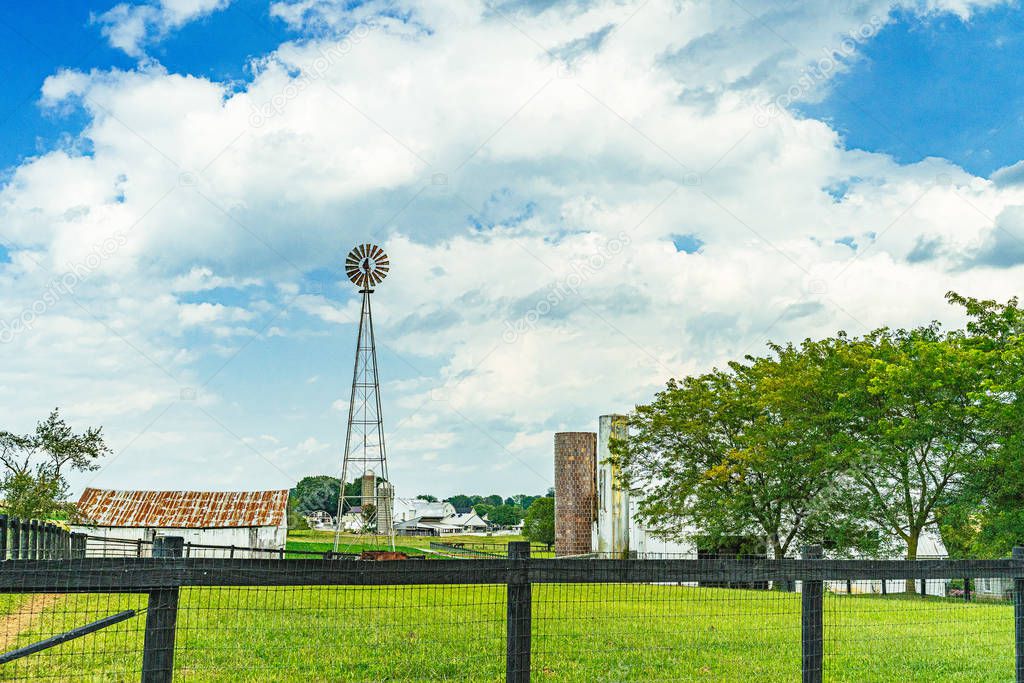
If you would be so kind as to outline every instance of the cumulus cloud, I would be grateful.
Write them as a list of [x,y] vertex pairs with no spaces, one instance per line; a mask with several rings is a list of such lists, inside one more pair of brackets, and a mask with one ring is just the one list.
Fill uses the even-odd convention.
[[[1010,296],[1020,282],[1020,262],[1000,239],[1024,204],[1020,184],[977,178],[941,158],[904,166],[883,155],[847,149],[828,124],[769,107],[795,87],[814,98],[827,81],[800,82],[824,55],[875,21],[887,23],[895,6],[878,0],[838,13],[830,3],[791,5],[651,2],[629,6],[614,2],[506,4],[371,3],[353,10],[345,2],[276,2],[273,12],[304,34],[262,58],[251,82],[239,88],[145,64],[131,71],[63,72],[46,81],[42,101],[52,107],[81,106],[90,121],[80,135],[92,151],[63,148],[21,164],[0,191],[0,215],[11,261],[0,265],[0,322],[19,321],[58,278],[119,232],[124,243],[10,341],[0,368],[0,386],[43,377],[20,396],[12,420],[25,422],[44,411],[59,393],[131,448],[104,476],[195,484],[209,469],[192,467],[204,457],[218,461],[215,484],[290,485],[301,474],[336,471],[344,418],[359,300],[338,265],[356,242],[381,242],[394,267],[373,298],[393,477],[400,490],[546,490],[550,483],[550,432],[594,428],[598,414],[630,410],[667,380],[763,348],[764,342],[952,318],[941,297],[949,288],[993,298]],[[969,12],[980,3],[905,5],[923,11]],[[187,433],[189,453],[151,433]],[[252,371],[232,383],[223,379],[252,357]],[[97,390],[131,399],[95,401]],[[258,434],[280,440],[266,449]]]
[[232,0],[159,0],[154,3],[147,4],[121,3],[93,18],[101,27],[102,34],[106,37],[111,46],[122,50],[131,57],[143,57],[147,44],[157,42],[171,32],[190,22],[227,7]]

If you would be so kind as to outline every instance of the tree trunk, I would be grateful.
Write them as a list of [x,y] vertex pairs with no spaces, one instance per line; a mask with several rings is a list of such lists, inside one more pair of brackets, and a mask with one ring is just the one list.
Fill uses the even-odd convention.
[[[788,580],[774,581],[772,588],[775,590],[786,592],[791,592],[795,591],[795,583]],[[774,559],[781,559],[785,556],[785,551],[779,541],[773,538],[772,541],[772,546]]]
[[[920,530],[910,529],[907,541],[907,549],[906,560],[915,560],[917,556],[920,533]],[[907,594],[912,594],[916,592],[915,579],[906,579],[905,586],[905,590]]]

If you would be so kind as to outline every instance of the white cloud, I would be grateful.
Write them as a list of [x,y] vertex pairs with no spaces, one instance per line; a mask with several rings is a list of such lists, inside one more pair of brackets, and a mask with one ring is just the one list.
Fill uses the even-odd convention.
[[[352,243],[383,242],[394,268],[373,297],[389,449],[399,490],[541,492],[550,485],[550,433],[562,429],[594,429],[598,414],[625,411],[648,398],[666,379],[762,349],[765,342],[956,317],[941,299],[947,289],[1004,299],[1018,288],[1024,260],[992,240],[997,228],[1015,232],[1024,185],[975,177],[941,158],[904,166],[884,155],[846,149],[829,125],[779,111],[766,122],[758,114],[800,78],[803,69],[873,18],[890,22],[891,5],[875,0],[846,15],[821,2],[782,12],[769,3],[744,3],[744,7],[651,1],[638,9],[610,1],[495,12],[478,3],[402,3],[413,23],[345,11],[336,3],[276,3],[274,12],[299,28],[315,22],[317,32],[264,58],[251,84],[239,90],[149,64],[132,71],[60,72],[42,86],[48,107],[82,106],[90,121],[81,136],[91,153],[62,149],[24,162],[0,190],[0,216],[12,263],[0,264],[0,334],[45,294],[50,283],[120,230],[126,242],[4,348],[0,385],[24,387],[9,419],[27,425],[59,400],[81,418],[105,423],[116,442],[147,459],[120,458],[105,475],[112,482],[146,477],[187,486],[211,474],[224,486],[291,485],[293,475],[336,471],[338,455],[325,446],[343,438],[349,379],[359,300],[338,267]],[[157,417],[153,430],[186,434],[189,449],[138,433]],[[698,254],[677,253],[671,238],[692,233],[704,243]],[[179,398],[183,387],[203,387],[214,375],[203,404]],[[280,441],[244,443],[233,435],[264,434]],[[227,380],[252,353],[253,371]],[[125,45],[145,45],[133,39],[125,9]]]
[[246,278],[240,279],[228,277],[222,277],[215,275],[211,269],[197,266],[192,268],[186,275],[175,278],[173,286],[175,292],[196,292],[220,288],[229,288],[236,289],[259,285],[263,282],[258,278]]
[[241,308],[225,306],[221,304],[204,303],[195,304],[180,304],[178,311],[179,317],[184,326],[193,326],[206,325],[216,322],[243,322],[251,320],[255,317],[253,313]]
[[157,42],[171,32],[190,22],[226,8],[232,0],[158,0],[151,4],[121,3],[93,19],[101,25],[101,30],[111,46],[122,50],[130,56],[143,57],[147,43]]

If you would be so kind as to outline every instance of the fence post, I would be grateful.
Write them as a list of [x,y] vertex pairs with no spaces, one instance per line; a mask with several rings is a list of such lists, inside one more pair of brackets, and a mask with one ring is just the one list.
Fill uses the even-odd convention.
[[[1024,571],[1022,575],[1014,578],[1014,611],[1015,633],[1015,648],[1016,656],[1015,660],[1016,678],[1017,683],[1024,683]],[[1012,551],[1012,559],[1024,562],[1024,546],[1015,546]]]
[[530,678],[531,662],[532,590],[529,580],[528,563],[530,556],[530,542],[508,542],[508,557],[510,566],[509,579],[507,586],[507,642],[506,679],[507,683],[528,683]]
[[11,528],[11,559],[16,560],[21,559],[21,521],[15,517],[11,517],[9,520],[9,524]]
[[31,559],[32,543],[31,522],[22,520],[21,554],[23,559]]
[[[804,580],[802,587],[802,683],[821,683],[823,674],[823,582],[819,580],[809,581]],[[803,560],[820,560],[823,556],[822,546],[808,546],[803,549]]]
[[179,593],[179,589],[175,587],[154,590],[149,593],[145,632],[142,671],[142,683],[171,683],[173,676],[173,668],[176,622]]
[[184,537],[178,536],[157,536],[154,540],[152,547],[152,558],[181,558],[183,555],[184,541]]
[[8,519],[6,515],[0,515],[0,561],[3,561],[7,559],[8,538]]
[[970,602],[971,600],[970,579],[966,577],[963,579],[964,583],[964,591],[963,595],[965,602]]
[[87,539],[85,533],[76,533],[70,534],[70,554],[73,559],[83,559],[86,557]]

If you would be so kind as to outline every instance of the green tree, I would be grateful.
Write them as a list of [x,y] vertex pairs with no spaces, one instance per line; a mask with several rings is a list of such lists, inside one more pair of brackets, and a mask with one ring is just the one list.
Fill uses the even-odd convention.
[[956,496],[948,496],[938,511],[939,524],[946,550],[962,557],[1005,557],[1024,537],[1024,432],[1020,429],[1024,421],[1024,313],[1015,297],[1003,304],[992,300],[980,300],[949,293],[946,299],[965,310],[969,320],[962,343],[984,367],[983,383],[976,395],[980,428],[975,429],[989,446],[976,457],[966,473],[962,488]]
[[845,379],[844,394],[850,405],[848,452],[850,456],[845,499],[887,536],[898,538],[905,546],[907,559],[916,559],[922,533],[938,524],[943,507],[958,499],[965,489],[969,475],[992,444],[983,417],[984,406],[980,400],[986,372],[983,356],[965,345],[962,333],[944,334],[937,324],[910,330],[881,329],[851,343],[844,350]]
[[841,337],[820,342],[805,341],[801,346],[771,346],[772,355],[729,364],[728,368],[669,383],[650,405],[639,406],[631,416],[629,437],[612,443],[612,459],[620,466],[625,486],[646,491],[638,505],[638,518],[662,537],[677,539],[687,538],[715,547],[734,544],[737,538],[767,539],[776,557],[787,556],[798,542],[819,541],[828,529],[830,546],[844,549],[865,544],[871,539],[844,510],[844,504],[832,491],[837,476],[844,470],[840,388],[834,380],[839,349],[848,342]]
[[290,496],[287,507],[287,524],[289,530],[305,530],[309,529],[309,524],[301,512],[297,509],[297,501]]
[[64,474],[70,471],[90,471],[98,469],[98,460],[111,452],[104,440],[101,428],[89,428],[78,434],[60,417],[59,409],[54,409],[45,420],[39,422],[33,434],[17,435],[7,431],[0,432],[0,491],[5,501],[7,514],[24,518],[42,518],[74,514],[74,504],[66,500],[69,490]]
[[337,513],[340,488],[338,478],[327,475],[305,476],[290,490],[289,505],[293,504],[298,514],[307,514],[319,510],[325,511],[333,515]]
[[[521,508],[511,505],[501,504],[491,507],[487,512],[490,523],[500,526],[513,526],[523,519],[524,514]],[[476,506],[478,511],[480,506]]]
[[424,500],[428,502],[438,502],[438,498],[432,495],[428,494],[421,494],[416,496],[417,499]]
[[547,544],[549,550],[555,539],[555,513],[554,498],[548,497],[540,497],[533,500],[526,513],[524,528],[524,533],[531,542]]
[[472,507],[476,503],[480,502],[480,496],[470,496],[459,494],[460,495],[455,495],[445,499],[445,501],[450,503],[457,509],[464,509]]

